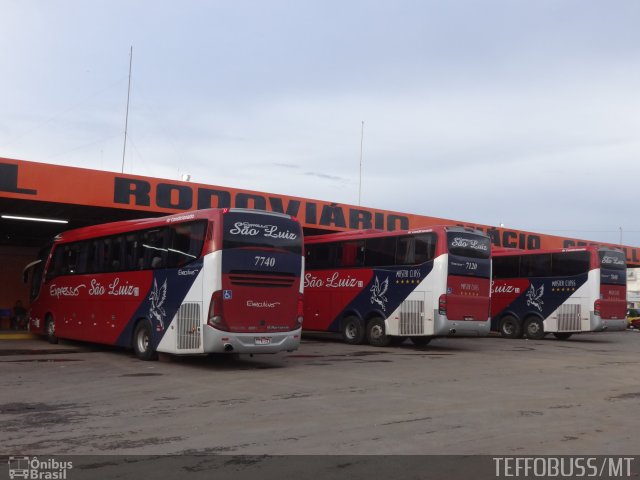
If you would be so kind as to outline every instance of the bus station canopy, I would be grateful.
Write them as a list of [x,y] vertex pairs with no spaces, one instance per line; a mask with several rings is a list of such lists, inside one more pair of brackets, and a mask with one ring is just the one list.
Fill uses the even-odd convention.
[[[625,251],[628,267],[640,267],[640,248],[544,234],[455,220],[334,203],[326,201],[211,185],[141,176],[4,158],[0,158],[0,246],[41,246],[58,233],[67,229],[119,220],[165,215],[189,210],[214,207],[227,208],[249,208],[286,213],[296,217],[302,224],[307,235],[358,229],[402,230],[428,228],[434,225],[456,225],[480,229],[491,237],[493,245],[500,247],[528,249],[563,248],[591,245],[600,245],[621,248]],[[21,220],[10,217],[21,217],[65,221],[61,223]]]

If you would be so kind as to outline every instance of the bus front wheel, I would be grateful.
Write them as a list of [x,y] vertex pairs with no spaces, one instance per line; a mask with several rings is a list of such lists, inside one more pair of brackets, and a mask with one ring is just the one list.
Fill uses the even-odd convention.
[[58,338],[56,335],[55,321],[52,316],[48,316],[45,325],[46,336],[49,343],[54,344],[58,344]]
[[499,330],[502,337],[511,339],[515,338],[519,338],[523,336],[523,331],[522,326],[518,319],[512,316],[505,316],[500,322]]
[[379,318],[375,318],[368,323],[366,333],[368,343],[373,346],[380,347],[384,347],[389,345],[390,341],[390,337],[386,335],[385,327],[385,323],[383,319]]
[[545,335],[543,323],[541,319],[533,317],[526,320],[524,325],[524,329],[526,333],[527,338],[534,340],[538,340],[542,339]]
[[345,343],[354,345],[363,343],[365,335],[364,327],[362,322],[359,318],[354,316],[350,316],[345,318],[342,323],[342,337]]
[[152,331],[151,324],[148,320],[144,319],[137,324],[134,334],[133,341],[133,348],[136,355],[139,359],[147,361],[157,359],[157,354],[152,346]]

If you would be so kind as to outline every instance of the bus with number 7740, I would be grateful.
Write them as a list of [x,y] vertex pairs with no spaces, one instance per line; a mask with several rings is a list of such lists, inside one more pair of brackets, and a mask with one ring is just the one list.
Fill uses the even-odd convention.
[[300,223],[290,215],[245,209],[206,209],[157,218],[124,221],[81,228],[60,233],[32,265],[31,300],[29,319],[31,332],[45,334],[52,343],[61,338],[129,347],[142,359],[149,360],[157,357],[157,352],[176,354],[243,353],[254,354],[296,350],[300,343],[302,312],[303,237]]

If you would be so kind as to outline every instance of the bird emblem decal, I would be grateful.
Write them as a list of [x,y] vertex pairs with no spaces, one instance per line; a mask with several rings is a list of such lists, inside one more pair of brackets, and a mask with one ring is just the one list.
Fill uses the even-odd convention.
[[544,293],[544,284],[542,284],[537,290],[532,283],[526,295],[527,297],[527,306],[533,306],[537,308],[541,313],[544,303],[542,297]]
[[387,297],[385,295],[388,290],[389,286],[389,280],[388,276],[383,282],[380,282],[376,274],[375,282],[371,288],[372,295],[370,301],[372,304],[375,303],[381,307],[383,311],[386,311],[386,305],[388,301]]
[[157,331],[164,331],[164,318],[166,313],[163,307],[167,293],[167,281],[165,278],[164,284],[159,288],[155,278],[154,280],[153,288],[149,297],[151,304],[149,312],[149,316],[158,320]]

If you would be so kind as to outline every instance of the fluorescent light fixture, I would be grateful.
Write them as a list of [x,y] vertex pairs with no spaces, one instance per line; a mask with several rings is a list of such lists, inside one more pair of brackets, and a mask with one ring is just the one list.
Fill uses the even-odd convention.
[[66,220],[50,219],[44,218],[28,217],[8,215],[2,215],[1,218],[6,219],[20,220],[31,221],[42,222],[67,224],[69,222]]

